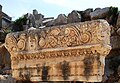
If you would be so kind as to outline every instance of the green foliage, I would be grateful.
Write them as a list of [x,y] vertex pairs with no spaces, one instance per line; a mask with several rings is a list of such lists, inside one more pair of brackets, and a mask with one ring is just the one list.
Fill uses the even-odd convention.
[[112,15],[116,15],[118,12],[118,7],[112,7],[111,5],[110,10],[110,14]]
[[20,25],[26,24],[26,20],[28,20],[24,17],[21,17],[19,18],[14,21],[15,24]]
[[17,19],[13,22],[14,27],[13,25],[13,31],[23,31],[24,29],[23,30],[23,25],[25,25],[27,20],[26,17],[21,17]]

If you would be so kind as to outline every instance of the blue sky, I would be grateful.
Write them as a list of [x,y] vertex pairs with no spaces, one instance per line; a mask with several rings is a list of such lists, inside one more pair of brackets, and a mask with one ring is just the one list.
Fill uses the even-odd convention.
[[98,7],[102,7],[101,8],[105,7],[114,6],[119,8],[120,10],[120,0],[0,0],[0,3],[3,7],[3,11],[13,18],[13,20],[14,20],[23,15],[24,14],[28,13],[32,13],[33,8],[34,9],[37,9],[39,13],[43,13],[42,14],[46,16],[44,17],[54,17],[56,18],[58,14],[64,14],[68,15],[68,13],[69,13],[73,10],[84,10],[88,8],[94,8],[94,9]]

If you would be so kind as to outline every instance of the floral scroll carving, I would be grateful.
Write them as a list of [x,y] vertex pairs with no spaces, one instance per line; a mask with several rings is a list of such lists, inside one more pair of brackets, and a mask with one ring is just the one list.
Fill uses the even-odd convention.
[[26,46],[25,41],[26,43],[26,38],[25,34],[21,34],[17,43],[17,46],[19,50],[24,50],[25,48],[25,44]]
[[[95,21],[91,21],[80,23],[76,23],[57,26],[50,27],[46,27],[41,29],[31,30],[21,32],[13,33],[8,34],[5,41],[5,45],[11,55],[11,57],[12,63],[11,61],[13,71],[12,73],[14,78],[20,79],[24,78],[33,81],[74,81],[72,80],[78,81],[95,82],[99,82],[102,80],[102,76],[104,73],[104,63],[105,57],[110,51],[111,47],[109,46],[110,44],[110,28],[108,24],[105,20],[93,20]],[[30,77],[27,76],[29,75]]]
[[[41,30],[43,29],[36,31],[38,30],[34,31],[36,30],[31,31],[27,31],[20,33],[14,33],[16,34],[20,37],[16,38],[15,37],[15,36],[11,34],[11,36],[10,35],[7,35],[11,37],[6,38],[8,40],[6,40],[7,45],[9,44],[10,45],[9,48],[12,52],[13,48],[15,52],[15,49],[20,50],[37,50],[47,48],[51,48],[68,47],[72,47],[81,45],[86,44],[92,44],[90,43],[95,44],[97,42],[102,42],[100,43],[104,42],[103,43],[107,40],[104,40],[111,34],[106,33],[106,30],[109,30],[105,27],[107,26],[103,26],[106,28],[101,28],[101,24],[99,27],[98,24],[100,24],[96,21],[93,23],[84,24],[84,27],[83,24],[76,24],[66,25],[54,27],[49,28],[44,30],[45,29]],[[7,43],[8,42],[10,41],[11,44]],[[93,25],[94,24],[96,25]],[[93,26],[95,27],[92,27]],[[95,33],[97,34],[94,34]]]
[[6,37],[7,39],[7,41],[5,43],[8,50],[8,51],[12,52],[11,51],[15,52],[13,51],[17,51],[17,41],[14,36],[9,36],[12,34],[10,34]]
[[83,32],[82,34],[81,32],[80,41],[83,43],[87,43],[91,40],[92,36],[90,32]]

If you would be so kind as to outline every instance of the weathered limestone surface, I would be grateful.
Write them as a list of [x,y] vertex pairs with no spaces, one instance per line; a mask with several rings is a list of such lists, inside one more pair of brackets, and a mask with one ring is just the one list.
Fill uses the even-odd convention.
[[10,52],[11,56],[11,64],[13,72],[12,73],[13,77],[17,79],[36,81],[47,81],[45,80],[52,81],[79,81],[94,82],[98,82],[102,81],[102,76],[104,73],[105,57],[109,52],[111,48],[109,45],[110,45],[110,28],[108,24],[105,20],[93,20],[95,21],[91,21],[80,23],[75,23],[58,26],[48,27],[46,27],[42,29],[30,30],[21,32],[13,33],[8,34],[6,38],[5,43],[7,50]]
[[73,10],[72,12],[68,14],[68,17],[67,22],[70,23],[81,22],[81,13],[80,15],[77,11]]
[[90,21],[91,19],[90,13],[94,11],[93,10],[92,8],[89,8],[81,12],[79,12],[81,15],[81,21]]
[[64,14],[59,14],[57,18],[55,20],[55,25],[67,24],[67,16]]
[[97,9],[93,12],[90,13],[91,18],[92,20],[97,19],[102,19],[106,17],[109,13],[110,9],[111,8],[107,7],[102,9]]
[[120,49],[120,36],[112,36],[110,39],[112,49]]

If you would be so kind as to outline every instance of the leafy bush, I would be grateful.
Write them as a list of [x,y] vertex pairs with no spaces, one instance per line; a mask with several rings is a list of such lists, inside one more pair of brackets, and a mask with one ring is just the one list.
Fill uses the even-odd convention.
[[26,21],[27,21],[26,17],[21,17],[17,19],[13,22],[13,31],[23,31],[24,30],[23,25],[26,25]]

